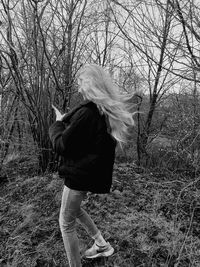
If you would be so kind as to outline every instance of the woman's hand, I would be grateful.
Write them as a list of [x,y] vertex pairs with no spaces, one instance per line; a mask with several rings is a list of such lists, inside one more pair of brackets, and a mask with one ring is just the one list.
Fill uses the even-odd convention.
[[56,121],[62,121],[63,117],[67,114],[63,113],[65,114],[61,114],[59,110],[53,105],[52,106],[52,107],[54,110],[56,114]]

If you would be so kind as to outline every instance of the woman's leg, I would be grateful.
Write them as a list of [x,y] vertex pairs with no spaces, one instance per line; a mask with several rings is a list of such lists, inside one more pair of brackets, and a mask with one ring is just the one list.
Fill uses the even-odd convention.
[[77,217],[80,213],[80,207],[81,203],[84,198],[84,194],[83,192],[70,189],[68,187],[64,186],[61,205],[59,221],[61,231],[65,248],[67,255],[70,267],[81,267],[81,263],[78,240],[75,228],[76,219]]
[[105,241],[105,240],[98,229],[93,221],[84,209],[81,208],[77,218],[87,231],[88,233],[93,239],[95,241],[91,248],[87,249],[84,254],[85,257],[88,258],[94,258],[104,256],[109,256],[113,254],[114,250],[110,243]]
[[86,230],[90,236],[94,239],[97,244],[103,246],[107,244],[107,242],[106,242],[101,234],[101,233],[97,227],[94,222],[88,214],[83,208],[80,208],[80,211],[78,215],[77,214],[77,218],[81,224]]
[[88,214],[83,208],[80,208],[79,215],[78,213],[77,218],[81,224],[86,230],[91,237],[95,236],[99,231],[97,227],[94,222]]

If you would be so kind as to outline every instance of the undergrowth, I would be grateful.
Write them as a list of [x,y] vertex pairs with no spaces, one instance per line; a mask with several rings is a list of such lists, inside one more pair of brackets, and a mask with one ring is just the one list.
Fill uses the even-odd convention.
[[[115,248],[115,253],[107,259],[100,258],[95,260],[83,260],[83,266],[131,267],[135,266],[154,267],[174,267],[200,266],[200,229],[199,225],[200,213],[199,201],[200,197],[200,178],[196,177],[192,178],[182,175],[160,171],[152,172],[141,170],[130,164],[116,164],[114,172],[112,190],[110,194],[103,195],[89,194],[83,205],[97,224],[105,237]],[[61,267],[68,266],[58,222],[58,217],[62,192],[63,182],[56,174],[49,174],[31,177],[21,174],[0,187],[0,267]],[[78,224],[77,229],[80,242],[80,248],[81,252],[92,245],[92,241],[83,228]]]

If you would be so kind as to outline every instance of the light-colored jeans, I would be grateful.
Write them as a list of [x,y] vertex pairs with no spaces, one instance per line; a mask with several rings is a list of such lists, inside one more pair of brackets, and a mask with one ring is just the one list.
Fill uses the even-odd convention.
[[76,218],[82,224],[92,238],[99,234],[99,231],[93,221],[87,213],[81,207],[81,203],[87,196],[87,191],[81,191],[73,190],[65,186],[64,186],[60,211],[59,222],[60,227],[65,248],[70,267],[81,267],[81,260],[79,248],[78,239],[75,228]]

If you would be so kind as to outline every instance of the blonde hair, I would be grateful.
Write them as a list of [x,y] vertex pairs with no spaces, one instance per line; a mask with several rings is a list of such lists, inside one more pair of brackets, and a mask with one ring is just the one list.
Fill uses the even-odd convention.
[[85,99],[90,100],[96,104],[101,112],[107,116],[110,125],[111,131],[111,135],[115,138],[117,142],[121,145],[127,141],[129,127],[134,125],[133,115],[130,111],[130,105],[127,100],[130,98],[119,94],[119,90],[118,86],[113,83],[111,77],[106,73],[102,67],[95,64],[87,64],[80,70],[78,74],[78,78],[80,82],[80,91]]

